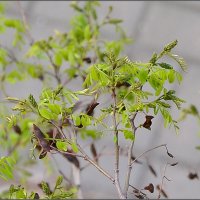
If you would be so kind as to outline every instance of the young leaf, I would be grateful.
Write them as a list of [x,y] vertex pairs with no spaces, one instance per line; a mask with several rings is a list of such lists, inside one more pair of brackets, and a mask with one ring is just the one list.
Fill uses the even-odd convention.
[[67,146],[68,146],[67,142],[61,141],[56,141],[56,148],[57,146],[58,150],[63,151],[67,151]]
[[164,51],[170,52],[177,44],[179,42],[176,40],[174,41],[173,41],[165,46],[164,49]]
[[63,181],[63,177],[61,176],[60,175],[57,179],[55,187],[56,188],[61,185]]
[[31,93],[28,98],[29,101],[34,108],[37,108],[38,106],[38,105],[35,99]]
[[157,63],[161,68],[168,69],[173,69],[173,68],[170,64],[164,63]]
[[110,19],[109,18],[108,23],[113,24],[118,24],[123,22],[123,20],[119,19]]
[[54,61],[56,66],[60,67],[62,64],[62,60],[63,60],[62,56],[60,52],[59,52],[55,54],[54,57]]
[[71,143],[72,150],[76,153],[80,152],[79,151],[77,144],[74,142]]
[[175,79],[175,72],[172,70],[170,70],[168,74],[168,77],[169,83],[173,83]]
[[185,61],[182,57],[180,57],[177,55],[170,53],[168,53],[168,56],[175,60],[179,65],[183,71],[186,71],[187,69],[187,65]]
[[134,140],[135,138],[135,136],[133,132],[129,130],[123,130],[124,135],[125,139],[127,139]]
[[39,185],[45,194],[48,196],[52,194],[52,192],[48,183],[43,181],[39,184]]
[[40,115],[46,119],[50,120],[51,119],[55,119],[55,121],[58,117],[58,115],[54,113],[53,113],[47,109],[45,108],[40,108],[39,111]]
[[138,72],[140,73],[137,75],[142,84],[144,84],[147,80],[148,74],[148,70],[146,69],[142,69]]

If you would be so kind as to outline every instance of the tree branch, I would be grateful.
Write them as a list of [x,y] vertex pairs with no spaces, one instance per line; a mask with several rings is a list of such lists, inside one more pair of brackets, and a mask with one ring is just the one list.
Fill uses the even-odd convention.
[[34,42],[34,40],[30,32],[29,26],[27,20],[25,13],[23,9],[19,0],[17,2],[18,8],[19,6],[19,11],[22,17],[22,19],[26,32],[27,35],[30,40],[30,41],[31,46]]
[[[127,199],[127,194],[129,186],[130,177],[132,168],[132,162],[131,164],[132,158],[132,152],[134,144],[135,138],[134,138],[133,142],[132,140],[129,146],[128,155],[128,168],[125,180],[124,193],[124,194]],[[136,131],[137,129],[134,123],[134,121],[136,117],[138,112],[134,112],[136,113],[133,116],[131,120],[130,118],[131,123],[134,136],[135,136]]]
[[103,174],[108,178],[114,183],[115,183],[115,179],[110,175],[102,168],[94,161],[90,158],[89,157],[81,147],[78,143],[77,145],[78,147],[80,152],[81,152],[85,160],[87,160],[89,162],[95,167]]
[[157,146],[148,150],[144,152],[134,159],[131,163],[131,165],[137,160],[145,154],[151,151],[161,147],[165,147],[165,149],[167,144],[163,144],[158,146]]
[[117,189],[118,194],[121,199],[125,199],[125,197],[122,191],[119,180],[119,151],[118,134],[117,124],[116,115],[116,109],[117,105],[116,98],[115,87],[112,88],[112,93],[114,101],[113,106],[113,123],[114,127],[115,143],[115,185]]
[[165,175],[168,164],[169,163],[167,163],[164,168],[164,170],[162,178],[161,186],[159,186],[159,190],[158,199],[160,199],[163,186],[164,182],[164,179],[167,177]]

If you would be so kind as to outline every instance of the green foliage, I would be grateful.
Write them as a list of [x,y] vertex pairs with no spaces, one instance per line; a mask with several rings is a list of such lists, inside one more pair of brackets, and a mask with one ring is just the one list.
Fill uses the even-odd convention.
[[0,160],[0,177],[5,180],[12,179],[13,179],[13,168],[14,170],[15,161],[13,157],[1,157]]
[[40,195],[36,192],[32,192],[29,194],[21,185],[17,186],[11,185],[8,192],[3,196],[4,198],[11,199],[68,199],[75,198],[76,189],[74,188],[70,188],[69,190],[65,190],[63,186],[61,185],[63,181],[63,177],[61,176],[60,175],[57,179],[53,190],[50,189],[49,184],[43,181],[40,184],[42,190],[45,195],[46,196],[38,196]]
[[[111,17],[112,9],[111,5],[103,19],[98,18],[97,8],[102,4],[96,1],[86,1],[83,5],[76,1],[71,3],[72,8],[77,12],[70,22],[71,28],[69,32],[62,33],[57,30],[47,38],[37,41],[33,41],[23,56],[18,58],[6,48],[0,46],[0,63],[1,73],[0,78],[2,90],[6,98],[6,102],[13,103],[12,112],[6,112],[1,117],[3,121],[1,129],[3,148],[8,149],[9,156],[1,158],[0,164],[1,172],[0,176],[4,179],[13,178],[12,170],[15,164],[12,160],[12,153],[19,151],[21,146],[26,147],[32,142],[32,150],[39,151],[38,158],[48,162],[48,157],[53,153],[58,153],[77,166],[78,160],[73,154],[72,158],[66,153],[83,154],[78,138],[96,140],[110,132],[114,133],[113,138],[115,145],[119,142],[118,133],[122,133],[126,140],[135,141],[135,131],[140,128],[151,130],[152,121],[146,120],[147,126],[143,121],[136,127],[134,122],[136,114],[140,113],[153,118],[149,113],[161,114],[163,118],[165,127],[172,125],[178,133],[179,127],[169,111],[173,102],[179,110],[185,101],[177,96],[174,90],[168,90],[166,85],[182,82],[182,75],[176,69],[176,65],[180,66],[182,70],[186,71],[186,63],[182,58],[172,52],[177,44],[177,39],[166,45],[160,53],[154,53],[148,62],[142,62],[134,61],[126,56],[122,56],[124,45],[131,42],[121,27],[122,20]],[[31,78],[36,79],[42,82],[43,86],[37,98],[28,92],[26,98],[17,98],[7,94],[4,88],[5,84],[28,80]],[[13,48],[24,47],[26,29],[20,20],[6,18],[3,13],[3,7],[0,5],[0,33],[4,33],[8,28],[15,29]],[[47,182],[42,181],[40,185],[46,199],[75,198],[75,189],[64,190],[62,186],[63,178],[59,176],[52,190]],[[38,198],[37,193],[28,194],[23,187],[10,185],[9,198]],[[110,41],[101,38],[102,27],[112,25],[116,33],[116,38]],[[72,80],[82,82],[76,91],[70,89],[68,85]],[[164,55],[176,62],[174,65],[162,61]],[[109,95],[111,99],[105,107],[104,95]],[[188,112],[198,115],[197,110],[193,106]],[[116,122],[110,126],[109,122],[110,117],[115,118]],[[43,66],[43,61],[49,65]],[[87,160],[85,154],[83,157]],[[14,149],[10,148],[14,145]]]
[[58,141],[56,142],[56,146],[59,150],[63,151],[67,151],[67,149],[68,143],[64,141]]

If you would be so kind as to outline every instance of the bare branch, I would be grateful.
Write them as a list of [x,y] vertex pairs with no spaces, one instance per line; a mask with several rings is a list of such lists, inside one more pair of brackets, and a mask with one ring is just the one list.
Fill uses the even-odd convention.
[[167,163],[164,168],[164,172],[163,173],[161,185],[159,186],[159,190],[158,199],[160,199],[163,186],[164,182],[164,179],[167,177],[165,175],[168,164],[169,163]]
[[112,95],[114,100],[113,107],[113,120],[114,130],[115,140],[116,138],[115,145],[115,185],[117,189],[119,196],[121,199],[125,199],[125,197],[122,191],[119,180],[119,151],[118,134],[117,124],[116,115],[116,109],[117,105],[116,98],[115,87],[113,87],[112,91]]
[[102,168],[94,161],[90,158],[89,157],[81,147],[78,143],[77,145],[85,160],[87,160],[89,162],[95,167],[103,174],[108,178],[114,183],[115,183],[115,179],[110,175]]
[[56,128],[60,133],[63,137],[64,138],[66,139],[66,137],[64,133],[60,127],[58,127],[52,120],[48,122],[53,125],[55,128],[56,126]]
[[[131,164],[132,156],[132,152],[134,144],[135,139],[132,141],[131,142],[129,146],[128,155],[128,167],[126,176],[125,180],[124,193],[124,194],[127,199],[127,194],[129,186],[130,177],[132,168],[132,162]],[[137,129],[134,123],[134,121],[136,117],[138,112],[135,112],[132,118],[133,119],[130,119],[132,127],[133,132],[134,136],[136,133],[135,133]]]
[[167,144],[163,144],[158,146],[157,146],[148,150],[144,152],[134,159],[131,163],[131,165],[137,160],[144,155],[149,152],[161,147],[166,147]]
[[27,18],[23,9],[19,0],[17,2],[17,4],[19,8],[20,13],[22,17],[23,22],[26,32],[27,35],[30,40],[30,41],[31,46],[34,42],[34,40],[30,32],[30,30],[27,20]]
[[78,157],[85,158],[83,155],[79,155],[79,154],[65,151],[62,151],[52,146],[51,145],[51,149],[55,150],[55,151],[60,153],[63,154],[74,156]]

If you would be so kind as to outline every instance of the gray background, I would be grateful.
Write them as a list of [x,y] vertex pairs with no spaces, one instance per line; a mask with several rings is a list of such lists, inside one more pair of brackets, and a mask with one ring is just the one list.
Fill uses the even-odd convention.
[[[184,78],[182,84],[173,86],[179,96],[183,98],[187,101],[186,106],[191,103],[195,104],[199,109],[200,89],[200,70],[199,66],[200,62],[200,2],[176,2],[120,1],[101,1],[102,6],[99,10],[99,17],[104,16],[109,5],[114,6],[113,16],[124,20],[123,26],[128,36],[134,39],[134,43],[126,48],[125,52],[131,59],[141,61],[148,61],[154,51],[158,52],[162,50],[163,46],[173,40],[178,39],[179,43],[174,52],[184,57],[189,67],[188,72],[183,74]],[[195,150],[195,146],[200,144],[200,139],[198,135],[199,130],[199,126],[191,116],[184,122],[180,122],[180,135],[176,135],[173,129],[164,129],[162,119],[158,117],[154,121],[152,131],[139,131],[134,149],[135,156],[150,148],[167,142],[169,150],[175,157],[175,161],[179,161],[179,166],[168,168],[166,175],[172,180],[169,182],[165,181],[164,188],[170,198],[200,198],[199,180],[190,180],[186,177],[190,171],[195,172],[199,172],[200,160],[200,152]],[[31,27],[31,32],[35,39],[42,39],[52,34],[55,29],[62,31],[66,31],[70,30],[69,21],[74,12],[69,5],[71,2],[55,2],[24,1],[20,3],[24,9]],[[112,198],[117,197],[115,189],[111,183],[92,167],[88,167],[82,174],[83,192],[85,198]],[[146,164],[142,165],[134,165],[133,169],[131,182],[134,186],[143,187],[151,182],[159,184],[162,178],[161,174],[166,161],[174,162],[165,155],[165,151],[161,148],[147,155],[147,159],[157,171],[158,175],[156,180],[148,170]],[[27,92],[31,92],[36,96],[42,85],[38,82],[30,82],[25,84],[21,83],[14,85],[8,85],[7,89],[11,92],[13,96],[26,96]],[[48,173],[44,167],[40,166],[33,170],[34,175],[30,180],[31,189],[34,188],[38,180],[42,180]],[[20,18],[19,10],[16,2],[7,2],[7,16]],[[101,159],[101,164],[112,173],[113,160],[110,155]],[[103,37],[111,39],[115,33],[112,29],[106,29],[103,34]],[[112,145],[108,139],[98,142],[98,148],[105,144],[109,144],[112,150]],[[63,160],[62,169],[69,172],[70,169],[67,163]],[[126,161],[123,157],[121,161],[122,173],[125,169]],[[178,118],[178,113],[173,110],[171,111]],[[7,35],[4,42],[11,38]],[[122,183],[124,178],[121,172]],[[154,194],[149,197],[156,197]]]

